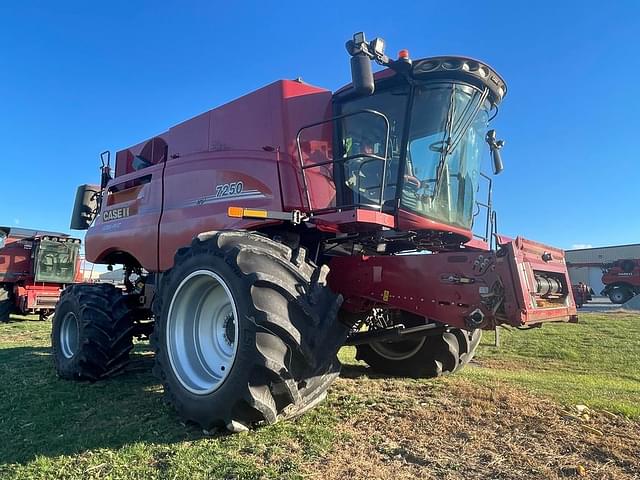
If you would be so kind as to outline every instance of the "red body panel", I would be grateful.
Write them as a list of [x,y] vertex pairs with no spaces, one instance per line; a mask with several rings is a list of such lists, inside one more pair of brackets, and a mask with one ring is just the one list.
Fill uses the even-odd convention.
[[[395,308],[415,313],[440,322],[462,328],[472,328],[468,320],[477,309],[482,312],[483,321],[472,326],[489,329],[502,322],[517,326],[552,320],[573,320],[577,312],[571,291],[562,252],[546,246],[519,238],[502,245],[498,254],[490,251],[462,251],[445,253],[362,257],[336,257],[331,261],[330,286],[345,297],[345,308],[354,311],[365,311],[376,306]],[[565,294],[551,299],[543,299],[536,292],[533,270],[561,275],[564,279]],[[551,252],[552,260],[545,262],[541,257],[544,252]]]
[[401,209],[398,212],[398,229],[402,231],[410,231],[431,230],[448,232],[459,235],[460,238],[468,241],[472,240],[473,236],[472,232],[452,225],[447,225],[415,214]]
[[[640,260],[636,259],[630,259],[628,260],[619,260],[605,270],[602,276],[602,283],[606,286],[616,284],[626,284],[640,289]],[[628,263],[630,267],[632,264],[634,268],[623,268],[622,264],[623,262]]]
[[33,239],[24,239],[9,236],[6,240],[5,247],[0,249],[0,283],[14,283],[33,280],[32,252],[34,243]]
[[[116,162],[116,178],[109,183],[107,199],[103,204],[100,216],[86,234],[86,259],[96,263],[108,263],[113,252],[126,252],[148,271],[163,271],[170,267],[176,250],[188,244],[195,235],[203,231],[234,228],[251,228],[256,225],[264,226],[265,222],[229,219],[226,208],[236,205],[280,211],[304,209],[299,164],[295,140],[299,127],[330,116],[332,92],[294,81],[278,81],[229,103],[193,118],[148,141],[118,152]],[[241,193],[223,194],[216,187],[242,183]],[[135,156],[142,156],[151,165],[134,171]],[[332,194],[330,188],[323,190],[318,201],[326,203]],[[331,144],[331,136],[316,144],[319,149]]]
[[15,286],[14,294],[17,299],[17,307],[18,311],[25,313],[30,311],[53,310],[60,296],[63,286],[51,284],[30,284],[22,286]]

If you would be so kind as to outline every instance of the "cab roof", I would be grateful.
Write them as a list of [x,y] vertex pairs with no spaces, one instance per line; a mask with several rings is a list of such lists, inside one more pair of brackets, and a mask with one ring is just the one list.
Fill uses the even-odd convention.
[[38,238],[46,236],[56,237],[63,238],[70,238],[70,235],[60,232],[55,232],[43,230],[39,230],[4,226],[0,226],[0,232],[4,232],[8,236],[15,238],[21,239],[32,238]]
[[[408,74],[415,80],[440,79],[464,80],[481,88],[486,86],[489,90],[489,97],[494,105],[498,105],[506,95],[507,91],[506,82],[494,69],[484,62],[469,57],[447,55],[443,56],[431,57],[413,60]],[[374,73],[375,82],[399,75],[391,68],[386,68]],[[348,96],[352,87],[351,82],[335,92],[335,96]]]

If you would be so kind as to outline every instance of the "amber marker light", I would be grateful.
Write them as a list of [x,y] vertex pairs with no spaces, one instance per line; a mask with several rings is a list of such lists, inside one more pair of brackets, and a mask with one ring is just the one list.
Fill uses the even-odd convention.
[[228,207],[228,217],[237,218],[242,218],[244,209],[241,207],[235,207],[232,206]]
[[268,214],[268,210],[250,209],[244,209],[243,216],[247,217],[258,218],[267,218]]

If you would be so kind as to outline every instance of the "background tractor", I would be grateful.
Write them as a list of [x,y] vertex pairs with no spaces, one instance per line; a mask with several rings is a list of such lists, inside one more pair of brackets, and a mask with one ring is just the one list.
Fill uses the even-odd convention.
[[640,294],[640,259],[621,259],[603,266],[602,282],[605,286],[601,294],[609,297],[612,303],[617,304],[622,304],[628,301],[636,295]]
[[[208,429],[218,426],[236,431],[298,415],[322,400],[340,368],[336,353],[344,345],[356,345],[358,356],[375,370],[396,375],[422,377],[454,372],[472,358],[482,331],[503,323],[520,327],[548,321],[574,321],[576,312],[562,251],[520,238],[498,236],[491,201],[491,177],[481,172],[482,153],[487,142],[496,174],[503,170],[500,149],[503,144],[488,126],[507,90],[503,79],[487,64],[470,58],[441,56],[412,61],[404,49],[394,61],[385,55],[382,38],[367,42],[361,32],[346,44],[351,57],[352,83],[334,93],[298,80],[281,80],[186,121],[153,138],[117,152],[113,179],[108,152],[104,154],[101,186],[82,185],[78,190],[71,227],[86,229],[86,256],[92,263],[124,264],[126,288],[123,292],[110,285],[72,285],[64,291],[56,310],[51,336],[57,374],[67,379],[97,380],[121,371],[127,364],[134,336],[149,335],[155,352],[154,372],[163,384],[165,396],[183,418]],[[372,60],[385,68],[373,75]],[[485,223],[479,220],[479,210],[486,210]],[[480,199],[481,184],[489,196]]]
[[81,281],[80,270],[80,239],[70,238],[67,234],[8,227],[0,227],[0,322],[8,322],[11,313],[24,315],[39,314],[42,320],[51,314],[60,296],[60,292],[66,285]]

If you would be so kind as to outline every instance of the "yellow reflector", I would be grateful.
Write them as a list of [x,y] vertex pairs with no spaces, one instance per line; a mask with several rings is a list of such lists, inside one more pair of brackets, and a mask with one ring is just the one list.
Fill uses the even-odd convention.
[[228,207],[228,217],[238,218],[242,218],[244,209],[241,207],[235,207],[231,206],[233,207]]
[[268,213],[267,210],[248,209],[244,209],[243,215],[246,217],[259,218],[267,218]]

